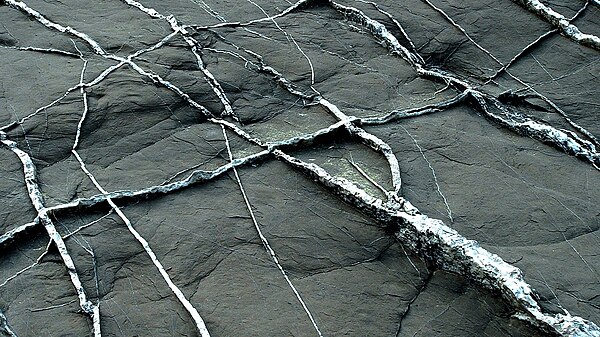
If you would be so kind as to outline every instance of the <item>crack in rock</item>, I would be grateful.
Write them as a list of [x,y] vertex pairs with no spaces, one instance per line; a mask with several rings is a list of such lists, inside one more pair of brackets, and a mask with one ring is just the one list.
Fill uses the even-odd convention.
[[[34,220],[9,230],[0,236],[0,249],[27,242],[29,232],[42,225],[50,239],[46,249],[33,263],[4,280],[0,288],[40,263],[52,245],[56,247],[78,297],[79,308],[92,320],[92,334],[99,337],[106,320],[101,321],[100,297],[95,304],[89,300],[72,252],[64,241],[93,229],[114,213],[140,245],[164,281],[191,318],[198,334],[206,337],[219,322],[205,322],[192,302],[172,279],[169,268],[163,265],[145,237],[135,227],[120,205],[143,203],[147,200],[186,191],[197,185],[214,181],[231,173],[244,202],[245,220],[250,219],[260,244],[285,281],[285,289],[292,291],[306,320],[317,335],[323,336],[330,319],[314,301],[314,294],[304,290],[305,281],[291,276],[279,251],[268,239],[268,228],[257,220],[258,211],[251,202],[237,170],[275,159],[313,179],[322,187],[373,219],[400,244],[436,268],[457,274],[499,294],[517,317],[546,333],[567,336],[600,336],[600,329],[595,323],[567,312],[553,313],[542,306],[538,294],[525,280],[522,271],[445,224],[422,213],[402,195],[403,182],[397,149],[363,128],[398,123],[410,137],[431,171],[437,192],[443,200],[451,224],[454,214],[440,186],[436,172],[418,142],[400,122],[405,120],[469,105],[498,126],[550,145],[585,162],[600,171],[599,141],[593,133],[572,118],[566,109],[508,70],[550,36],[559,32],[581,45],[600,51],[600,37],[583,33],[572,22],[588,8],[589,0],[570,20],[538,0],[513,0],[556,27],[531,42],[505,63],[481,45],[453,18],[429,0],[423,1],[428,9],[443,16],[450,28],[459,30],[464,37],[499,66],[484,82],[429,65],[420,54],[407,22],[396,18],[392,9],[373,1],[355,0],[372,8],[363,10],[331,0],[302,0],[287,4],[283,10],[276,6],[277,15],[263,4],[246,0],[265,16],[232,22],[204,1],[194,2],[219,23],[213,25],[185,24],[174,15],[166,15],[135,0],[121,0],[127,5],[164,24],[164,33],[159,41],[124,57],[109,53],[97,40],[83,30],[65,26],[18,0],[4,0],[0,3],[22,13],[49,30],[69,36],[76,52],[66,51],[72,47],[44,47],[4,45],[0,31],[0,50],[11,49],[38,55],[51,54],[81,62],[80,81],[51,102],[0,127],[0,143],[19,158],[29,199],[38,214]],[[107,191],[100,182],[104,179],[79,152],[79,146],[94,115],[92,93],[109,75],[126,66],[142,78],[180,99],[180,105],[199,115],[201,122],[219,127],[227,154],[217,153],[226,163],[211,171],[202,170],[193,163],[161,183],[147,182],[142,189]],[[456,95],[442,101],[409,109],[400,107],[377,117],[356,117],[344,111],[334,93],[323,89],[318,76],[323,66],[310,47],[346,62],[345,66],[359,68],[364,72],[377,73],[373,65],[356,63],[339,51],[329,51],[318,43],[303,44],[296,28],[281,24],[292,16],[314,15],[317,19],[322,8],[352,23],[343,25],[344,29],[364,31],[387,48],[392,61],[406,62],[417,78],[445,84],[441,91],[454,90]],[[293,97],[305,107],[315,107],[335,121],[294,137],[265,142],[243,125],[236,111],[241,89],[219,77],[224,61],[211,54],[227,55],[257,76],[266,77],[274,84],[273,92],[260,94],[266,101],[282,92]],[[40,178],[29,139],[33,134],[45,141],[49,122],[55,123],[46,110],[61,106],[77,90],[83,104],[76,125],[68,134],[73,137],[69,155],[99,194],[88,197],[74,197],[68,202],[48,207],[44,199],[46,181]],[[383,158],[391,183],[390,191],[376,176],[372,176],[350,157],[349,166],[385,195],[384,199],[377,198],[347,179],[330,173],[322,167],[291,155],[293,149],[307,149],[330,137],[339,137],[340,132]],[[172,44],[192,53],[198,83],[209,85],[212,97],[196,97],[175,76],[161,75],[139,65],[148,63],[139,56],[154,51],[166,52]],[[306,78],[290,77],[291,65],[266,63],[268,44],[277,40],[271,33],[283,35],[288,46],[308,68]],[[572,129],[565,129],[527,115],[514,103],[530,96],[540,99]],[[61,236],[56,224],[61,215],[108,207],[106,214]],[[74,238],[76,246],[93,265],[93,276],[97,293],[100,285],[95,251],[88,241]],[[218,32],[239,30],[251,33],[255,46],[246,47]],[[396,334],[400,333],[403,320],[432,277],[431,271],[400,314]],[[515,91],[510,87],[499,95],[496,80],[504,73],[526,88]],[[241,156],[234,155],[234,143],[228,132],[254,148]],[[4,315],[0,310],[0,334],[15,336]],[[563,234],[564,239],[593,274],[594,268]],[[37,312],[62,308],[71,302],[31,310]],[[107,61],[113,65],[96,70],[95,58]],[[211,110],[205,100],[214,100],[222,108]],[[44,130],[40,137],[33,126],[37,121]],[[85,82],[86,74],[93,71],[98,75],[90,81]],[[368,14],[373,13],[386,19],[381,22]],[[420,276],[420,272],[404,250],[407,258]],[[213,48],[215,40],[226,47]],[[22,138],[29,151],[19,143]],[[560,300],[548,285],[560,306]],[[88,50],[77,45],[82,41]],[[400,32],[397,38],[391,30]],[[180,241],[164,238],[176,244]]]

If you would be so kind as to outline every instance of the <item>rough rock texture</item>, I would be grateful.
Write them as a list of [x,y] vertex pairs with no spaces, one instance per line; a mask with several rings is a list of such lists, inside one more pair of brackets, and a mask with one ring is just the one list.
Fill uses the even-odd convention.
[[0,6],[0,336],[22,336],[600,336],[600,239],[600,131],[598,78],[600,69],[600,3],[596,1],[461,1],[445,0],[369,1],[364,0],[236,1],[190,0],[162,1],[2,0]]

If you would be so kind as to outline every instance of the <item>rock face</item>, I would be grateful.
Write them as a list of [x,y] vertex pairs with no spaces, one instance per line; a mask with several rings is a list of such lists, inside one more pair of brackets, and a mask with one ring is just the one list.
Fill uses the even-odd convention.
[[0,9],[0,336],[535,336],[600,336],[600,237],[600,131],[598,78],[600,67],[600,2],[596,1],[366,1],[362,0],[238,1],[75,1],[3,0]]

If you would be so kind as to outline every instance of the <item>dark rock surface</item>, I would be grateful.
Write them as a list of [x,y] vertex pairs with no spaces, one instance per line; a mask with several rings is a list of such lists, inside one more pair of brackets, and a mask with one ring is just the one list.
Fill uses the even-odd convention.
[[3,0],[0,5],[0,336],[409,336],[600,336],[600,240],[600,109],[600,5],[599,1],[466,1],[426,0],[394,1],[222,1],[204,0],[146,1]]

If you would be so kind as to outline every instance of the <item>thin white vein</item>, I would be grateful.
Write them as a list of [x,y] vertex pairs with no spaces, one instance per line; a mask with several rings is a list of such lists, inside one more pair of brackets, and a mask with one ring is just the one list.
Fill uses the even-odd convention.
[[202,0],[189,0],[192,2],[198,5],[206,12],[218,20],[222,22],[226,21],[224,17],[220,15],[217,11],[214,10],[207,4]]
[[[496,72],[491,78],[495,78],[500,73],[504,71],[512,78],[529,89],[537,96],[547,103],[556,111],[574,128],[596,144],[600,146],[595,136],[590,132],[569,118],[565,111],[564,111],[553,102],[535,89],[529,84],[525,82],[507,70],[511,62],[512,62],[522,54],[519,54],[512,59],[506,66],[490,52],[479,44],[458,24],[447,14],[441,9],[437,7],[428,0],[422,0],[439,13],[456,28],[460,30],[469,41],[500,65],[501,69]],[[542,35],[523,50],[524,51],[544,38],[550,35],[554,32],[552,31]],[[587,6],[587,2],[574,16],[570,21],[574,19],[585,10]],[[549,76],[552,77],[541,64],[540,65]],[[534,58],[539,65],[539,61],[534,57]]]
[[[247,209],[250,215],[256,230],[263,245],[290,287],[306,313],[319,336],[323,336],[312,314],[299,292],[293,284],[279,261],[275,252],[264,235],[257,221],[246,193],[236,168],[233,166],[233,172],[242,195]],[[234,158],[231,149],[225,127],[222,125],[222,130],[228,153],[230,162],[233,162]]]
[[379,125],[388,123],[396,120],[408,118],[412,118],[432,113],[443,111],[464,102],[469,95],[469,91],[465,90],[450,99],[420,107],[405,109],[397,109],[392,111],[381,117],[369,117],[360,119],[360,123],[363,125]]
[[63,236],[63,239],[67,239],[72,236],[73,236],[81,231],[94,225],[100,222],[106,218],[113,214],[114,210],[112,208],[107,214],[95,220],[83,225]]
[[394,35],[390,33],[384,25],[377,21],[370,18],[361,11],[353,7],[342,5],[333,1],[329,1],[329,5],[351,19],[355,19],[371,31],[374,36],[381,38],[391,51],[406,60],[410,65],[414,66],[423,64],[422,59],[414,54],[401,44],[398,41]]
[[436,252],[435,263],[446,270],[459,273],[465,270],[475,271],[469,275],[482,284],[497,290],[511,303],[515,303],[528,314],[517,314],[519,318],[530,321],[535,324],[550,327],[560,334],[567,336],[600,336],[600,328],[591,322],[569,314],[548,315],[543,313],[534,296],[534,291],[524,280],[520,270],[504,261],[498,256],[480,247],[476,241],[466,239],[457,232],[444,224],[441,220],[433,219],[419,213],[411,214],[371,196],[351,182],[346,179],[330,175],[322,168],[312,163],[307,163],[277,149],[274,154],[281,160],[311,176],[349,202],[376,218],[402,223],[396,237],[415,251],[431,249]]
[[106,55],[106,52],[101,48],[99,44],[86,34],[80,32],[70,27],[65,27],[61,25],[55,23],[49,20],[38,12],[25,4],[24,2],[12,0],[5,0],[4,2],[9,5],[18,9],[31,16],[44,25],[49,28],[57,30],[63,33],[68,33],[81,39],[85,41],[97,54],[102,55]]
[[541,35],[525,47],[518,53],[508,62],[498,70],[491,76],[490,76],[486,82],[486,84],[490,82],[497,77],[504,71],[505,71],[520,58],[528,52],[534,47],[536,46],[542,41],[553,34],[559,31],[558,29],[553,29]]
[[[53,106],[58,103],[73,91],[78,89],[83,86],[92,86],[98,83],[104,79],[111,73],[125,64],[129,65],[141,75],[150,78],[153,82],[161,84],[174,91],[185,99],[190,103],[195,103],[196,107],[202,111],[205,115],[209,115],[208,111],[203,107],[189,98],[189,96],[183,93],[177,88],[157,75],[150,72],[145,71],[132,61],[132,59],[144,53],[160,48],[174,36],[177,32],[173,32],[162,39],[157,43],[147,48],[140,50],[126,58],[121,57],[106,53],[95,40],[88,35],[78,31],[70,27],[65,27],[49,20],[40,13],[33,9],[23,2],[11,0],[7,0],[6,3],[16,8],[29,15],[48,28],[72,35],[81,39],[93,48],[95,53],[107,59],[118,61],[116,65],[109,67],[90,83],[84,84],[81,83],[76,86],[70,88],[60,97],[49,104],[42,107],[18,121],[0,128],[0,132],[17,124],[21,124],[28,119],[36,115],[40,112]],[[81,58],[81,51],[78,50]]]
[[[460,79],[453,75],[438,69],[426,69],[421,63],[409,62],[419,76],[440,80],[462,90],[466,90],[469,96],[475,99],[475,101],[490,119],[507,128],[532,137],[540,141],[549,143],[569,154],[574,155],[587,161],[600,171],[600,155],[591,142],[572,137],[567,133],[559,130],[549,125],[543,124],[523,115],[517,114],[503,106],[492,96],[480,91],[465,80]],[[351,19],[370,29],[373,35],[385,41],[389,50],[408,61],[411,53],[405,48],[400,50],[398,40],[390,34],[382,24],[368,17],[361,11],[352,7],[340,5],[331,0],[330,5]],[[496,106],[506,115],[511,118],[505,118],[490,111],[487,101],[491,101]]]
[[491,58],[497,63],[503,66],[503,63],[494,56],[493,54],[483,47],[473,39],[471,37],[468,33],[447,14],[441,9],[436,6],[428,0],[421,0],[426,3],[432,8],[439,13],[449,22],[456,28],[461,31],[466,38],[479,49]]
[[78,58],[79,56],[80,55],[70,52],[53,48],[45,48],[29,47],[31,46],[26,47],[6,46],[0,46],[1,48],[12,49],[22,51],[30,51],[44,53],[56,54],[66,56]]
[[313,64],[311,60],[308,56],[299,45],[296,41],[291,34],[286,33],[297,48],[307,61],[309,65],[311,73],[311,86],[312,90],[318,93],[312,86],[315,84],[315,72]]
[[585,45],[595,49],[600,50],[600,37],[590,34],[582,33],[577,26],[571,24],[570,20],[565,17],[561,14],[555,11],[550,7],[537,0],[512,0],[520,4],[527,9],[541,17],[562,31],[569,38],[583,45]]
[[[3,131],[17,125],[22,125],[27,120],[35,116],[42,111],[46,110],[61,102],[65,98],[72,92],[78,89],[82,90],[87,87],[92,87],[103,81],[105,79],[112,73],[126,64],[132,65],[133,63],[132,59],[137,57],[147,52],[152,51],[161,47],[169,41],[174,36],[179,32],[173,32],[162,39],[157,43],[147,48],[139,50],[125,58],[118,57],[113,55],[101,55],[107,59],[112,59],[118,61],[118,63],[108,67],[104,70],[95,78],[91,81],[83,84],[82,81],[76,85],[67,89],[64,94],[50,103],[39,108],[33,112],[17,121],[12,122],[7,125],[0,127],[0,131]],[[141,75],[146,76],[152,79],[153,74],[142,71],[141,73],[138,71]],[[82,58],[82,53],[75,44],[75,48],[79,51],[79,55],[75,54],[80,58]],[[142,69],[137,67],[134,69]],[[77,145],[78,143],[73,144]]]
[[50,103],[43,106],[35,110],[35,111],[24,117],[15,122],[13,122],[0,128],[0,132],[11,127],[18,124],[20,125],[22,124],[29,119],[35,116],[42,111],[52,107],[63,100],[64,98],[68,96],[69,93],[77,89],[77,85],[76,87],[72,87],[68,89],[67,90],[64,94]]
[[394,18],[392,14],[384,10],[376,3],[371,1],[359,0],[354,0],[356,1],[368,4],[370,4],[375,8],[381,13],[387,16],[396,26],[400,31],[403,37],[409,44],[412,50],[412,53],[420,59],[422,63],[426,63],[418,53],[416,48],[412,40],[398,20]]
[[174,92],[175,93],[186,101],[193,107],[202,112],[206,116],[212,116],[212,113],[203,106],[194,100],[186,93],[172,83],[163,79],[162,77],[150,71],[146,71],[130,59],[124,59],[113,55],[107,57],[124,62],[141,75],[148,78],[154,82],[154,83],[159,84]]
[[40,113],[40,112],[50,108],[59,103],[71,93],[78,89],[82,89],[85,87],[91,87],[101,82],[113,72],[123,66],[126,62],[120,62],[116,64],[107,68],[95,78],[91,81],[87,83],[80,83],[74,86],[67,89],[64,94],[50,103],[39,108],[35,110],[35,111],[24,117],[0,128],[0,131],[3,131],[12,127],[16,125],[22,125],[24,122]]
[[53,222],[49,216],[45,207],[42,195],[37,182],[37,176],[35,166],[30,156],[25,152],[18,148],[17,144],[13,141],[9,140],[4,132],[0,131],[0,140],[5,146],[18,156],[22,164],[26,184],[29,196],[34,207],[37,211],[39,220],[44,226],[50,238],[56,246],[63,261],[67,269],[72,283],[78,295],[80,308],[93,319],[93,329],[95,337],[101,337],[99,310],[98,306],[91,303],[88,299],[84,288],[79,278],[75,265],[63,239],[56,229]]
[[592,267],[579,252],[573,245],[563,232],[561,232],[562,235],[565,241],[568,245],[575,253],[581,260],[591,273],[596,279],[598,283],[600,283],[600,279],[598,276],[598,274]]
[[3,287],[11,281],[16,278],[20,275],[33,268],[39,264],[42,259],[49,251],[49,249],[52,243],[51,239],[47,245],[45,251],[38,257],[34,263],[20,270],[11,276],[1,283],[0,284],[0,288]]
[[67,301],[67,302],[55,305],[48,306],[40,308],[34,308],[28,310],[31,312],[37,312],[55,309],[58,308],[64,307],[70,304],[76,302],[73,300],[71,301]]
[[[266,21],[272,21],[276,19],[284,16],[298,9],[307,4],[315,0],[301,0],[299,1],[298,1],[281,12],[273,16],[268,16],[265,18],[258,19],[250,21],[249,23],[256,23]],[[264,11],[263,12],[266,14]]]
[[279,18],[284,16],[294,11],[299,9],[303,6],[312,2],[316,0],[300,0],[295,3],[276,15],[264,17],[264,18],[255,19],[245,22],[241,22],[237,21],[233,22],[228,22],[221,16],[216,18],[223,22],[217,24],[205,26],[197,25],[188,25],[186,26],[201,29],[212,29],[228,27],[243,27],[251,25],[268,21],[272,21]]
[[[122,0],[127,4],[138,9],[151,17],[164,20],[169,23],[173,31],[173,33],[169,35],[169,37],[177,34],[181,34],[195,57],[199,68],[202,72],[209,85],[221,101],[224,107],[225,113],[223,114],[235,117],[232,107],[221,86],[212,74],[206,67],[198,51],[198,43],[195,39],[191,37],[185,27],[180,25],[173,15],[166,16],[160,13],[153,8],[149,8],[138,2],[133,0]],[[161,79],[158,81],[165,85],[169,83]],[[148,76],[147,74],[140,72],[139,67],[135,69],[142,74]],[[183,91],[177,89],[178,94],[182,95]],[[189,101],[192,101],[189,97],[183,96]],[[202,106],[201,110],[207,112]],[[171,85],[167,87],[177,88]]]
[[84,87],[84,77],[88,62],[83,56],[82,52],[78,49],[76,43],[72,42],[79,53],[80,57],[83,61],[83,65],[80,77],[80,92],[82,96],[83,104],[84,106],[82,114],[77,126],[75,139],[72,147],[73,151],[77,149],[81,135],[81,129],[87,115],[88,111],[88,106],[87,93]]
[[67,203],[62,204],[50,207],[46,210],[50,212],[67,211],[74,208],[81,207],[90,207],[105,202],[109,198],[114,200],[124,198],[128,198],[147,197],[153,195],[166,194],[186,188],[194,184],[202,182],[210,181],[230,170],[234,167],[245,165],[266,158],[270,153],[267,149],[251,155],[244,158],[236,159],[231,163],[224,165],[213,171],[195,170],[184,179],[172,183],[148,187],[136,191],[126,190],[116,191],[93,196],[88,198],[79,198]]
[[[176,32],[181,32],[185,40],[189,45],[197,60],[199,68],[202,70],[207,80],[223,104],[228,115],[235,116],[228,100],[219,83],[214,77],[206,68],[200,56],[197,51],[197,42],[192,38],[188,36],[186,30],[179,25],[174,17],[165,17],[153,9],[145,7],[136,1],[130,0],[124,0],[129,4],[145,12],[149,15],[158,18],[166,19],[171,25],[172,29]],[[301,296],[293,284],[280,264],[274,252],[260,228],[257,222],[235,166],[232,168],[247,207],[260,238],[268,252],[286,280],[286,281],[296,296],[311,321],[319,336],[322,336],[314,318]],[[230,158],[230,162],[233,164],[234,160],[224,123],[219,123],[221,126],[227,149]],[[312,78],[311,84],[314,83],[314,71],[308,58],[294,40],[298,49],[307,57],[308,61],[311,66]],[[262,10],[260,6],[249,0],[247,0],[254,4]],[[274,20],[273,20],[273,21],[281,31],[281,29]]]
[[377,188],[386,195],[390,192],[388,191],[384,188],[372,178],[357,164],[356,164],[352,158],[346,160],[366,179],[374,186]]
[[[529,44],[518,53],[505,65],[486,81],[486,84],[491,81],[513,64],[517,60],[528,52],[542,41],[553,34],[561,31],[557,28],[549,31],[541,35],[535,40]],[[587,8],[590,2],[586,1],[585,3],[569,21],[571,22],[581,15]]]
[[[181,290],[175,285],[154,252],[146,241],[133,226],[131,222],[114,202],[111,198],[107,198],[106,200],[125,224],[129,231],[141,245],[155,266],[158,270],[160,274],[171,290],[182,304],[194,321],[198,331],[202,337],[209,337],[210,335],[203,320],[198,312],[185,296]],[[82,170],[88,177],[100,192],[106,195],[108,192],[103,188],[92,174],[87,168],[84,162],[79,155],[76,150],[71,150],[79,163]]]
[[402,186],[402,182],[398,160],[390,146],[385,142],[379,138],[352,124],[351,118],[344,113],[334,104],[323,98],[320,98],[318,103],[333,114],[337,118],[341,121],[343,121],[346,128],[350,133],[360,138],[364,144],[376,151],[381,153],[387,160],[392,179],[392,183],[394,190],[385,192],[389,199],[394,199],[399,197]]
[[422,148],[417,141],[412,135],[404,126],[400,125],[400,126],[408,135],[410,137],[420,153],[422,157],[427,164],[431,172],[437,192],[442,199],[445,205],[447,213],[447,216],[451,223],[453,222],[452,212],[446,198],[442,192],[438,180],[435,170],[426,156]]
[[[291,41],[307,61],[310,68],[311,74],[311,86],[315,84],[315,74],[314,67],[312,62],[308,56],[303,50],[293,37],[293,36],[280,27],[280,25],[275,21],[275,17],[268,14],[262,7],[251,0],[245,0],[257,7],[267,17],[264,19],[267,19],[273,23],[279,31],[281,31],[287,39]],[[295,10],[300,3],[299,1],[296,5],[292,6]],[[282,15],[286,14],[281,13]]]

